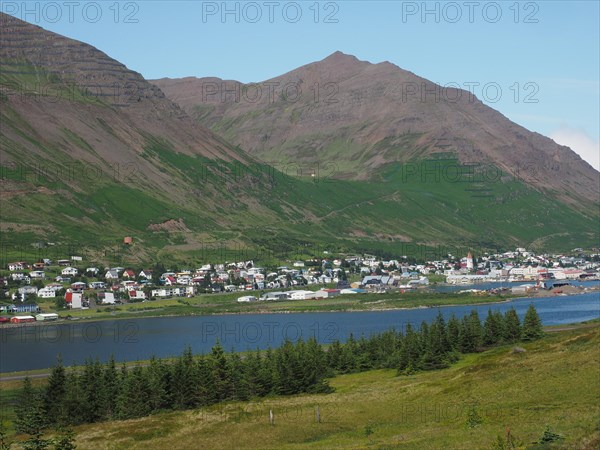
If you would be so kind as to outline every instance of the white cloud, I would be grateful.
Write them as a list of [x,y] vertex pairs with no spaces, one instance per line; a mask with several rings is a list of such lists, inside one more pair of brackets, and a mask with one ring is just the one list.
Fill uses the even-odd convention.
[[592,139],[584,130],[565,126],[563,126],[550,134],[551,138],[560,145],[564,145],[569,147],[582,157],[586,161],[596,169],[600,171],[600,141]]

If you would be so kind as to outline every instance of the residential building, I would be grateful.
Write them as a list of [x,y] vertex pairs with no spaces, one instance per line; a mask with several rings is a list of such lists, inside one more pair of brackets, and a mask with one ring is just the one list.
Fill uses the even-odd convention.
[[55,298],[56,296],[56,291],[53,289],[47,287],[41,288],[43,289],[38,290],[37,295],[40,298]]
[[77,276],[78,274],[78,269],[74,267],[70,267],[70,266],[65,268],[61,271],[61,275],[66,276]]

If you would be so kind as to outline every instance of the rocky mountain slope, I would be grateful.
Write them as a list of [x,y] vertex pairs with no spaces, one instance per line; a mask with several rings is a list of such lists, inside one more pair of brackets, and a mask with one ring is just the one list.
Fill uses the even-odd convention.
[[324,60],[306,65],[273,79],[249,85],[212,78],[161,79],[153,81],[168,97],[179,104],[200,123],[206,125],[254,155],[267,161],[294,163],[307,166],[334,164],[337,177],[356,179],[372,178],[383,166],[395,162],[417,161],[441,152],[453,154],[462,162],[481,166],[493,165],[504,174],[521,180],[547,194],[575,204],[582,201],[598,203],[600,174],[568,147],[558,145],[550,139],[519,126],[483,103],[467,90],[444,88],[388,62],[372,64],[337,51]]

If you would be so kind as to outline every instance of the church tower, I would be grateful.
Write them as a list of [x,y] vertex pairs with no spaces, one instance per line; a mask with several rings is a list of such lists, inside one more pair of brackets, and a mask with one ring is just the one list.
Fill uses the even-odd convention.
[[471,252],[469,250],[466,260],[466,269],[470,271],[474,269],[474,262],[473,257]]

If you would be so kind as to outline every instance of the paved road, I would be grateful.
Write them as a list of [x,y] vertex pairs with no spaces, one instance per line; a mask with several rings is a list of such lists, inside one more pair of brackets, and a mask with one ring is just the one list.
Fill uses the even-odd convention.
[[48,378],[50,375],[50,373],[40,373],[42,374],[22,375],[4,377],[0,377],[0,382],[9,381],[22,380],[28,377],[31,379]]

